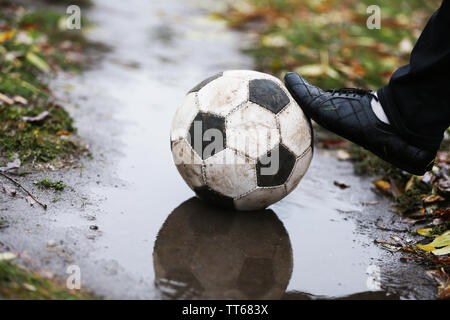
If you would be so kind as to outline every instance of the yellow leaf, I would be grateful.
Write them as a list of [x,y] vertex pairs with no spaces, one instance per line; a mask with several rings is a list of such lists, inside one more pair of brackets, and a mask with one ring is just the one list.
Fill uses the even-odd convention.
[[425,251],[429,251],[428,252],[436,250],[436,248],[432,246],[428,245],[424,245],[418,244],[415,246]]
[[431,230],[432,232],[432,228],[423,228],[421,229],[417,229],[416,232],[420,235],[428,237],[432,237]]
[[45,61],[40,57],[32,52],[28,52],[26,55],[26,60],[32,64],[43,72],[47,73],[50,71],[50,67],[47,63],[46,61]]
[[450,233],[445,233],[440,236],[434,239],[429,245],[433,246],[437,248],[450,245]]
[[384,180],[378,180],[373,183],[375,187],[384,193],[390,195],[391,193],[390,187],[390,183]]
[[5,42],[11,39],[16,33],[16,31],[12,30],[10,31],[8,31],[0,33],[0,42]]

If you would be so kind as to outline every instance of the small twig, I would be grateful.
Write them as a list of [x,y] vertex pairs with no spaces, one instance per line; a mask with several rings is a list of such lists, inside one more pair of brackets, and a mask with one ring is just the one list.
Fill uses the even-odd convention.
[[419,257],[402,257],[399,259],[404,260],[414,260],[418,261],[416,260],[420,261],[424,260],[423,258]]
[[400,229],[390,228],[382,225],[378,225],[377,223],[376,227],[381,230],[385,231],[398,232],[409,232],[409,230],[405,229]]
[[390,242],[382,240],[375,239],[374,242],[376,244],[383,244],[392,246],[397,247],[401,247],[402,245],[398,243]]
[[26,192],[31,198],[45,209],[47,209],[47,205],[44,203],[40,201],[23,186],[17,181],[12,178],[5,173],[1,171],[0,170],[0,175],[4,177],[12,182]]

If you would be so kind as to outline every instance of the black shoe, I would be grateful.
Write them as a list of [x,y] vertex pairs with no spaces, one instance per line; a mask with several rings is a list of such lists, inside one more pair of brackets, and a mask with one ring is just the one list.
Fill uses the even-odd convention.
[[434,152],[422,149],[409,143],[396,132],[393,127],[379,120],[371,108],[371,99],[376,97],[373,91],[349,88],[326,91],[311,85],[297,73],[288,73],[285,77],[286,86],[303,110],[306,115],[325,128],[365,148],[384,160],[401,169],[416,175],[421,175],[432,169],[437,150]]

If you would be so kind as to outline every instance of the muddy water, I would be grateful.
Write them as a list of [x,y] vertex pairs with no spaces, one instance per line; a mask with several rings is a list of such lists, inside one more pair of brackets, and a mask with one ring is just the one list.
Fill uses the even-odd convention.
[[[420,298],[433,296],[432,287],[424,277],[419,291],[409,283],[424,271],[412,265],[399,265],[398,257],[372,244],[374,239],[388,236],[374,232],[376,220],[389,225],[393,219],[386,200],[371,193],[369,181],[353,176],[351,164],[337,161],[333,153],[316,150],[310,169],[297,189],[285,199],[270,208],[264,215],[227,212],[209,207],[194,199],[192,191],[185,185],[172,162],[169,144],[170,123],[175,110],[188,90],[205,77],[225,69],[252,69],[252,61],[238,51],[244,36],[228,31],[222,23],[208,19],[205,9],[215,2],[196,2],[180,0],[152,1],[124,1],[97,0],[88,14],[98,26],[89,32],[90,38],[104,42],[112,48],[103,61],[81,76],[63,76],[55,81],[55,89],[62,101],[76,101],[69,109],[74,116],[82,139],[90,144],[95,159],[83,161],[83,168],[49,173],[51,179],[63,178],[69,189],[61,195],[36,190],[50,205],[46,213],[37,208],[31,208],[21,199],[12,200],[1,194],[1,208],[12,225],[2,232],[2,242],[35,257],[43,267],[63,276],[68,265],[74,264],[80,267],[84,286],[106,297],[121,298],[259,298],[314,299],[326,297],[395,298]],[[30,181],[48,175],[39,173],[21,181],[33,188]],[[351,187],[342,191],[332,183],[336,180],[347,184]],[[363,205],[376,200],[376,205]]]

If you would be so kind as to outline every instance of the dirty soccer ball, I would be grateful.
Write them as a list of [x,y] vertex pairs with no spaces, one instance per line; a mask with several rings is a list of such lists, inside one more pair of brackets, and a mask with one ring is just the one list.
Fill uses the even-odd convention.
[[312,129],[308,120],[281,81],[270,75],[253,71],[226,71],[205,80],[189,91],[182,104],[177,110],[173,120],[171,132],[171,146],[174,161],[181,176],[200,198],[213,203],[241,210],[255,210],[264,208],[282,199],[296,187],[308,169],[312,156]]

